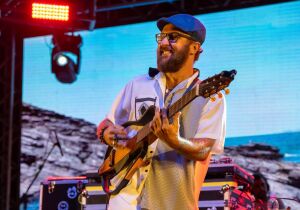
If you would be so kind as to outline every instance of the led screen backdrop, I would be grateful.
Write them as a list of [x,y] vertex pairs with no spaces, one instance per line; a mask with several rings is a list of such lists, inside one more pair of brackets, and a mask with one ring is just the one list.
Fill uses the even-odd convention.
[[[263,142],[277,146],[285,154],[284,161],[300,162],[300,60],[300,1],[292,2],[202,15],[196,16],[203,22],[207,29],[207,37],[203,47],[204,51],[195,66],[201,70],[200,78],[204,79],[223,70],[237,69],[238,73],[235,80],[230,86],[231,93],[227,98],[227,146],[243,144],[251,142]],[[96,124],[105,117],[115,97],[128,81],[138,75],[147,73],[149,67],[156,67],[156,49],[155,34],[159,32],[155,22],[142,23],[80,32],[83,39],[81,68],[77,81],[71,85],[59,83],[51,72],[50,62],[51,46],[51,36],[26,39],[24,47],[24,67],[23,102],[43,109],[53,111],[70,117],[77,118]]]

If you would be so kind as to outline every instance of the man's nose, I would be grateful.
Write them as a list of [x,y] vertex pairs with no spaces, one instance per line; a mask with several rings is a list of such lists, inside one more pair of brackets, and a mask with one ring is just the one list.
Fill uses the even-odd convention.
[[169,45],[170,43],[168,37],[166,37],[168,36],[164,37],[161,41],[159,45]]

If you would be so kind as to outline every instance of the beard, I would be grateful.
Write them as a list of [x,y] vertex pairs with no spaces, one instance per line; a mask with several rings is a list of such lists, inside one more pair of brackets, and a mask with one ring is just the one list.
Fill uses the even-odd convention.
[[[166,73],[174,73],[179,71],[184,64],[188,58],[189,54],[189,44],[186,44],[179,50],[172,48],[171,47],[171,46],[162,47],[158,48],[157,53],[157,64],[159,71]],[[168,58],[164,58],[163,53],[164,49],[165,50],[169,51],[171,55],[170,54]]]

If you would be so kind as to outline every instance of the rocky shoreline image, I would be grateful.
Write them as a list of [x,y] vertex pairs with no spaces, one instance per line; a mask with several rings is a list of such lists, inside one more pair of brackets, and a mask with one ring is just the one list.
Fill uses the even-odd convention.
[[[96,171],[103,160],[106,148],[107,147],[100,144],[96,137],[96,125],[81,119],[78,119],[66,116],[47,110],[23,103],[22,130],[21,181],[20,192],[22,196],[27,190],[32,181],[36,175],[39,168],[43,165],[43,169],[33,184],[28,191],[29,200],[39,199],[40,182],[50,176],[79,176],[91,171]],[[256,143],[232,147],[226,147],[223,155],[215,158],[229,157],[236,163],[251,174],[256,172],[260,172],[267,179],[271,193],[282,199],[286,207],[289,206],[293,209],[300,209],[300,203],[295,200],[300,200],[300,164],[282,161],[283,156],[278,148],[268,145]],[[61,151],[57,144],[57,140],[61,147]],[[47,161],[44,160],[49,153]]]

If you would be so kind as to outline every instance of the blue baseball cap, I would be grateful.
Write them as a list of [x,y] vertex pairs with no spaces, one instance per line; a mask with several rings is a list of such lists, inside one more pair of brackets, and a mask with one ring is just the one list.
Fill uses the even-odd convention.
[[157,22],[157,26],[161,32],[165,25],[170,24],[174,25],[175,27],[179,29],[183,32],[189,35],[196,41],[201,43],[202,45],[205,40],[206,33],[206,29],[204,25],[197,19],[191,15],[187,14],[177,14],[172,16],[165,18],[167,17],[160,18]]

